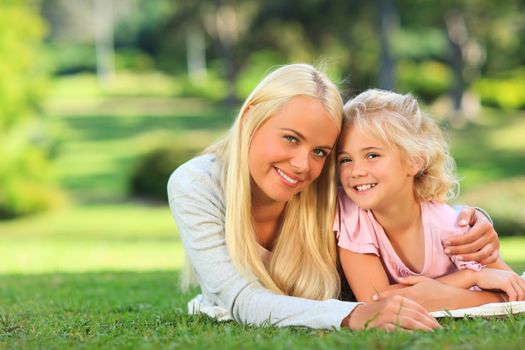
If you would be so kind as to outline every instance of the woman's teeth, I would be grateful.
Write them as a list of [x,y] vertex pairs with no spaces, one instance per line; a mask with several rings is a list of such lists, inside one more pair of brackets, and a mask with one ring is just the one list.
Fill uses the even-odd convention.
[[288,176],[278,168],[276,168],[279,175],[285,179],[287,181],[292,184],[296,184],[298,181],[294,179],[293,179]]

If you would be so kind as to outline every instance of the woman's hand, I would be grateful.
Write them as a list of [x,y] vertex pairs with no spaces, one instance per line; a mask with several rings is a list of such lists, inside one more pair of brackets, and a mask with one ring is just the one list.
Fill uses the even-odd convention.
[[461,211],[458,218],[458,222],[460,226],[465,226],[470,225],[471,227],[469,231],[463,235],[459,235],[455,237],[447,239],[444,243],[445,247],[445,253],[450,256],[457,256],[458,259],[464,261],[477,261],[485,265],[496,262],[499,256],[499,249],[500,245],[498,236],[491,223],[483,214],[471,207],[464,207]]
[[512,271],[487,268],[483,268],[482,270],[476,273],[476,283],[481,289],[497,290],[495,289],[501,290],[507,294],[509,301],[521,301],[525,300],[525,279],[521,277]]
[[400,296],[393,296],[377,302],[357,306],[342,323],[353,330],[373,328],[383,329],[387,331],[400,330],[418,330],[429,331],[441,327],[437,321],[420,305],[410,299]]

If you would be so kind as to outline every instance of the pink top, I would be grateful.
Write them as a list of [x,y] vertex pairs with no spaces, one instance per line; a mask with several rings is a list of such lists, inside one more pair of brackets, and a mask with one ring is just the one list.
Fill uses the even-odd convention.
[[403,262],[396,253],[383,229],[373,216],[372,211],[359,208],[344,192],[340,190],[338,202],[338,212],[335,219],[334,228],[337,236],[338,246],[357,253],[363,253],[374,254],[380,257],[391,284],[399,282],[399,277],[414,276],[422,275],[434,278],[462,269],[468,268],[477,271],[481,270],[484,266],[474,261],[462,262],[449,257],[444,252],[443,241],[452,236],[465,233],[468,228],[462,228],[457,225],[457,212],[448,205],[432,202],[421,202],[421,213],[423,224],[424,243],[425,257],[424,267],[420,273],[413,272]]

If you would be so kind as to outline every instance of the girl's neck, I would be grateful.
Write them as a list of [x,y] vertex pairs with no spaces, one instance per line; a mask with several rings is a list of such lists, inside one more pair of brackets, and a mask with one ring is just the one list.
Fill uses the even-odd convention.
[[382,208],[379,210],[372,210],[374,216],[392,241],[393,236],[394,237],[410,234],[418,234],[421,226],[421,210],[420,203],[412,196],[406,200],[397,202],[396,204],[386,208]]

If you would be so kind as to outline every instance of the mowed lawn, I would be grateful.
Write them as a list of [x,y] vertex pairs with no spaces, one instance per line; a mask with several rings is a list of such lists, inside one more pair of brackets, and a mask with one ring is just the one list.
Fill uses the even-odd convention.
[[[139,98],[122,97],[109,99],[94,97],[90,100],[76,101],[72,98],[54,101],[48,107],[50,124],[62,135],[56,162],[59,181],[70,195],[70,204],[56,211],[12,221],[0,223],[0,349],[7,348],[105,348],[132,349],[167,348],[222,349],[241,348],[294,349],[303,348],[398,349],[441,348],[510,349],[521,347],[525,324],[525,316],[498,319],[442,320],[444,329],[430,334],[399,332],[388,334],[372,330],[358,333],[311,330],[296,328],[279,329],[270,327],[255,328],[230,322],[220,323],[201,317],[186,316],[186,303],[197,291],[181,292],[178,287],[179,272],[184,261],[183,250],[167,206],[130,200],[127,194],[127,178],[138,159],[149,150],[166,143],[195,148],[203,147],[220,135],[231,123],[234,112],[194,99],[173,99],[161,97]],[[524,176],[519,164],[524,164],[525,146],[519,136],[514,144],[508,140],[520,127],[525,135],[524,116],[510,115],[505,122],[497,123],[489,116],[484,124],[453,134],[454,145],[466,176],[466,188],[478,191],[481,186]],[[525,271],[525,237],[502,238],[502,255],[518,271]],[[486,135],[483,148],[473,142]],[[490,172],[491,163],[500,170]],[[496,131],[500,137],[488,137]],[[506,151],[503,157],[494,156]]]

